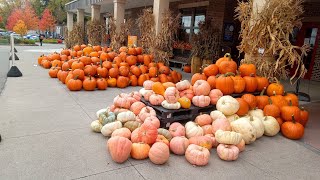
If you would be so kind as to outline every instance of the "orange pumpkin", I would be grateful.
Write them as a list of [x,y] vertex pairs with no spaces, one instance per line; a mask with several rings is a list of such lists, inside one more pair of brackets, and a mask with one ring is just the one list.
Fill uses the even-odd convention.
[[307,125],[309,117],[309,112],[302,107],[300,110],[300,119],[299,123],[303,125],[305,127]]
[[264,107],[263,111],[265,116],[272,116],[276,118],[280,117],[280,108],[277,106],[273,104],[272,105],[272,101],[269,97],[269,104]]
[[290,121],[284,122],[281,126],[281,131],[284,136],[290,139],[296,140],[302,138],[304,134],[304,126],[297,122],[296,123],[295,116],[292,116],[292,122]]
[[163,95],[164,96],[165,91],[165,87],[161,84],[163,83],[157,82],[155,82],[152,86],[152,90],[157,94]]
[[115,78],[113,78],[109,76],[109,79],[107,81],[109,87],[116,87],[117,85],[117,79]]
[[276,83],[272,83],[268,86],[267,91],[267,95],[269,96],[273,96],[274,94],[279,95],[283,95],[284,91],[284,88],[282,84],[279,84],[281,83],[277,81]]
[[255,92],[257,88],[258,84],[257,83],[257,79],[255,77],[251,76],[247,76],[243,77],[243,78],[245,82],[245,91],[248,92]]
[[124,88],[128,86],[129,84],[129,78],[128,77],[120,76],[117,78],[117,87],[122,88]]
[[256,107],[256,97],[254,95],[250,94],[244,94],[241,98],[247,102],[249,106],[250,109],[255,109]]
[[209,76],[207,79],[207,81],[209,84],[212,90],[213,89],[216,87],[216,76]]
[[301,118],[300,117],[300,110],[297,106],[293,106],[291,102],[290,101],[290,105],[285,106],[281,107],[281,118],[285,121],[290,121],[292,120],[292,116],[294,116],[295,120],[298,122],[299,122]]
[[232,80],[233,78],[234,86],[234,93],[241,93],[245,90],[246,84],[245,80],[240,76],[238,75],[236,76],[231,76]]
[[197,80],[207,80],[207,78],[205,74],[201,73],[196,73],[192,76],[191,80],[191,84],[194,85]]
[[217,67],[219,67],[219,71],[221,74],[225,74],[229,72],[236,73],[237,67],[237,63],[234,61],[230,59],[229,60],[221,62],[219,66]]
[[219,72],[219,67],[215,64],[211,64],[207,66],[203,69],[203,73],[208,77],[211,76],[214,76],[218,74]]
[[150,149],[150,145],[145,143],[133,143],[132,146],[131,153],[130,153],[132,158],[135,159],[140,160],[148,158],[149,151]]
[[269,86],[269,80],[267,78],[263,77],[256,76],[257,82],[257,91],[261,91]]
[[253,64],[242,64],[241,66],[240,64],[239,70],[242,77],[247,76],[255,76],[256,74],[256,66]]
[[129,75],[130,85],[133,86],[137,86],[138,84],[138,80],[136,76],[135,75],[131,75],[130,77]]
[[240,107],[239,105],[239,109],[236,113],[237,115],[242,116],[246,115],[248,113],[249,109],[249,105],[244,99],[240,98],[236,98],[236,99],[239,103]]
[[265,87],[261,92],[259,96],[256,96],[257,108],[261,109],[263,110],[265,106],[269,104],[269,99],[268,101],[269,97],[265,95],[264,94],[264,93],[266,89]]
[[299,106],[299,100],[297,96],[295,94],[291,93],[286,93],[284,97],[288,103],[288,105],[291,100],[292,105],[295,106]]
[[228,95],[234,93],[234,82],[232,78],[232,77],[229,76],[233,74],[227,73],[227,74],[219,76],[216,80],[216,88],[220,90],[221,90],[221,91],[224,95]]
[[224,57],[219,58],[216,62],[215,64],[219,67],[221,63],[225,61],[232,60],[231,58],[231,54],[230,53],[226,53],[224,56]]
[[106,79],[104,78],[98,78],[96,81],[96,85],[98,90],[103,90],[107,89],[108,85],[108,83]]
[[83,82],[83,89],[87,91],[91,91],[95,90],[96,86],[96,81],[94,77],[89,76],[89,78],[86,78]]
[[189,65],[184,65],[183,67],[183,71],[187,73],[191,73],[191,66]]

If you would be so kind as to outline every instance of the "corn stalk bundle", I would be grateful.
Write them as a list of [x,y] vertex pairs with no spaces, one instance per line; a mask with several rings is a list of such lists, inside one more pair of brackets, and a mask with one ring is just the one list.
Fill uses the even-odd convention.
[[155,28],[155,22],[153,13],[151,8],[147,8],[142,11],[142,14],[140,14],[138,20],[137,19],[139,29],[140,31],[139,46],[141,46],[145,52],[146,53],[150,53],[151,50],[154,45],[156,33]]
[[110,46],[113,50],[118,50],[121,46],[119,42],[120,41],[118,35],[117,37],[116,28],[115,19],[113,17],[109,17],[109,21],[108,24],[110,39],[111,39]]
[[83,38],[84,40],[84,35],[83,26],[82,28],[80,24],[75,24],[73,27],[72,31],[69,32],[69,35],[67,32],[66,34],[68,34],[67,41],[66,45],[68,48],[73,47],[73,46],[78,44],[82,44],[84,43]]
[[91,20],[87,22],[87,31],[88,43],[92,45],[101,45],[102,38],[103,34],[103,26],[100,21],[95,20]]
[[306,69],[303,63],[303,58],[309,49],[309,47],[305,45],[301,47],[292,45],[289,39],[290,34],[293,32],[294,27],[301,27],[302,23],[300,18],[303,13],[302,0],[266,0],[266,3],[264,7],[260,9],[254,14],[253,4],[252,0],[248,0],[247,2],[239,2],[236,10],[236,17],[241,23],[241,27],[240,36],[242,40],[238,48],[242,52],[247,53],[242,63],[254,63],[257,67],[258,73],[269,78],[270,80],[274,80],[276,78],[288,78],[287,67],[292,67],[297,64],[297,68],[294,74],[290,79],[290,83],[295,77],[299,78],[304,76],[306,72]]
[[154,48],[152,49],[152,53],[155,57],[155,61],[162,62],[166,64],[170,63],[169,62],[169,57],[172,56],[173,46],[174,41],[176,38],[177,33],[178,29],[180,26],[179,24],[181,15],[179,14],[175,16],[173,14],[170,10],[168,10],[163,13],[163,17],[161,25],[161,29],[157,36],[156,36]]
[[127,39],[130,34],[131,34],[130,30],[132,29],[133,24],[134,24],[132,19],[127,20],[125,23],[121,23],[119,32],[118,30],[117,32],[115,21],[113,18],[110,18],[109,21],[109,28],[111,40],[110,46],[114,51],[118,51],[119,50],[121,46],[126,46],[127,44]]
[[101,22],[101,41],[104,45],[106,42],[107,33],[106,35],[107,32],[107,28],[106,30],[107,26],[106,28],[106,22],[103,20],[101,20],[100,24]]
[[67,28],[65,28],[64,31],[64,41],[66,48],[71,48],[71,43],[70,45],[69,37],[68,33],[69,33]]
[[221,40],[221,32],[219,29],[215,28],[213,23],[213,19],[208,19],[204,21],[199,23],[199,33],[197,34],[193,34],[191,43],[192,47],[191,53],[191,57],[198,57],[201,59],[211,60],[220,58],[219,57],[219,53]]

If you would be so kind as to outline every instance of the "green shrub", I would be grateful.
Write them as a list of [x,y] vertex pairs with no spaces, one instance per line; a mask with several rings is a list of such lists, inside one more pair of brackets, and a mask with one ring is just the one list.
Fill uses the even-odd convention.
[[57,44],[57,39],[45,39],[44,38],[43,43],[48,43]]
[[9,39],[7,38],[0,38],[0,44],[9,44]]

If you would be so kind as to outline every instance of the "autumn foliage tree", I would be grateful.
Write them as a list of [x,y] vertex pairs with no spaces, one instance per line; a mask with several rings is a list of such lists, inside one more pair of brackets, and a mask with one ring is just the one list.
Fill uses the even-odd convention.
[[22,20],[18,20],[18,21],[14,27],[13,26],[13,31],[23,36],[24,35],[26,34],[28,30],[26,25]]
[[13,9],[10,15],[7,20],[7,23],[6,28],[9,30],[13,30],[13,28],[17,23],[20,20],[22,20],[27,28],[27,30],[34,30],[38,29],[38,21],[39,21],[34,10],[30,4],[26,3],[25,7],[23,9],[21,8],[17,8]]
[[41,19],[39,22],[39,30],[43,31],[48,30],[49,30],[55,27],[55,19],[52,15],[49,9],[46,8],[43,12]]

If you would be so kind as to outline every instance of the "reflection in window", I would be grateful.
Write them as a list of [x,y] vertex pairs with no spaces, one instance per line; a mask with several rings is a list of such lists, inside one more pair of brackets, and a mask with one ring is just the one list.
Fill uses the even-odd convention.
[[198,34],[200,30],[198,29],[194,29],[194,33],[197,34]]
[[205,15],[196,15],[195,18],[194,27],[199,27],[199,23],[202,21],[205,21]]
[[190,27],[191,25],[191,18],[193,17],[189,16],[184,16],[183,15],[182,20],[183,27]]

